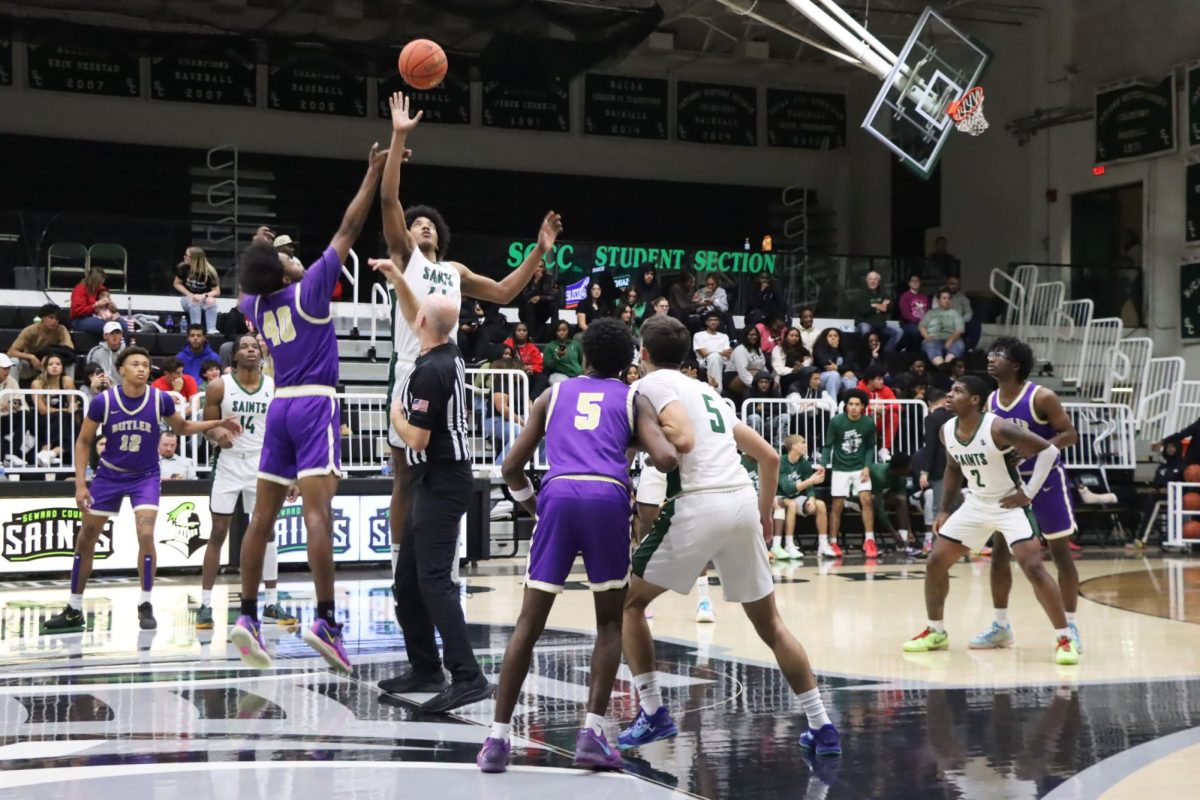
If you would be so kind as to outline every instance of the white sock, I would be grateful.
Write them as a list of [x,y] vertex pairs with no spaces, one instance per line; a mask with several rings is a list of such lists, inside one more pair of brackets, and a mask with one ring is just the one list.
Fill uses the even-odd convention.
[[395,573],[400,551],[401,544],[396,543],[392,543],[390,547],[390,557],[393,577]]
[[202,590],[201,595],[201,605],[211,608],[212,602],[212,590]]
[[1068,628],[1061,629],[1055,629],[1056,642],[1059,638],[1065,637],[1070,638],[1070,632]]
[[926,625],[932,630],[939,633],[944,633],[945,631],[943,620],[939,620],[935,621],[931,620]]
[[873,531],[867,531],[865,534],[865,541],[875,541],[875,535]]
[[698,578],[696,584],[701,599],[709,599],[709,580],[707,575],[703,575]]
[[782,536],[772,536],[772,547],[773,549],[782,547]]
[[141,590],[140,595],[139,604],[151,602],[151,592],[148,590]]
[[829,540],[828,535],[818,535],[819,548],[824,549],[829,546]]
[[902,529],[898,531],[901,541],[907,543],[909,539],[909,531]]
[[586,715],[584,727],[589,728],[598,736],[604,736],[604,727],[605,717],[588,712]]
[[82,592],[77,594],[70,594],[68,604],[70,607],[76,610],[82,610],[82,600],[83,596]]
[[[511,723],[503,723],[495,721],[492,724],[491,738],[506,741],[510,739],[512,726]],[[397,552],[393,550],[393,557]]]
[[657,683],[656,673],[652,672],[634,676],[634,684],[638,694],[640,707],[648,715],[652,715],[663,705],[661,691]]
[[924,535],[924,542],[928,544],[928,543],[932,543],[933,539],[933,534],[931,531],[927,531]]
[[1072,625],[1075,624],[1076,618],[1076,612],[1067,612],[1066,617],[1068,625]]
[[809,728],[815,730],[831,722],[827,714],[818,688],[814,688],[798,695],[799,700],[808,719]]
[[278,592],[277,588],[265,588],[265,605],[274,605],[278,603]]
[[1007,609],[996,608],[994,611],[994,616],[996,623],[1006,627],[1009,623]]

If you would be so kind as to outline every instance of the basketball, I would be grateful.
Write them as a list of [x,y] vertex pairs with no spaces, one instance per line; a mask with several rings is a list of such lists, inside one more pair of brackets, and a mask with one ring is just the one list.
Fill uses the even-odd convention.
[[1200,539],[1200,521],[1190,521],[1184,524],[1182,532],[1183,538],[1193,540]]
[[1182,500],[1182,505],[1185,510],[1192,511],[1196,511],[1200,510],[1200,492],[1191,491],[1184,494]]
[[1191,464],[1184,469],[1184,481],[1190,483],[1200,483],[1200,464]]
[[399,72],[406,83],[415,89],[426,90],[436,87],[444,80],[448,67],[448,62],[444,51],[437,43],[427,39],[418,39],[410,42],[401,50],[398,63]]

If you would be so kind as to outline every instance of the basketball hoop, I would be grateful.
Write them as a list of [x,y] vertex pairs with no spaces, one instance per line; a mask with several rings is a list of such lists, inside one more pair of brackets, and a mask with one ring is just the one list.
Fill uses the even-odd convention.
[[975,86],[967,91],[962,97],[949,105],[947,112],[955,122],[956,129],[973,136],[978,136],[988,129],[989,125],[983,113],[984,91],[981,86]]

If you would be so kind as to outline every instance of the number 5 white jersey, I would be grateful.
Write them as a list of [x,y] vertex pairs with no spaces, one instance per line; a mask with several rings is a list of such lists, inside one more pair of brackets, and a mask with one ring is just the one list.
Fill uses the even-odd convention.
[[729,490],[753,486],[748,474],[743,467],[733,434],[733,428],[739,422],[732,407],[708,384],[686,376],[677,370],[661,369],[652,372],[637,382],[636,387],[651,403],[658,413],[675,399],[681,402],[692,425],[695,444],[691,452],[679,455],[679,471],[668,474],[667,499],[681,493]]
[[225,451],[240,455],[259,454],[262,450],[265,433],[267,409],[275,393],[274,379],[264,374],[257,389],[251,393],[236,380],[236,374],[232,372],[223,376],[224,391],[221,406],[221,418],[236,416],[243,428],[242,434],[235,438],[232,447]]
[[986,505],[999,508],[1000,500],[1022,484],[1013,457],[1014,451],[1012,447],[999,448],[993,437],[992,426],[998,418],[990,413],[983,413],[977,430],[965,441],[959,438],[960,433],[957,429],[958,419],[954,417],[945,423],[942,434],[948,456],[960,466],[965,480],[965,494]]

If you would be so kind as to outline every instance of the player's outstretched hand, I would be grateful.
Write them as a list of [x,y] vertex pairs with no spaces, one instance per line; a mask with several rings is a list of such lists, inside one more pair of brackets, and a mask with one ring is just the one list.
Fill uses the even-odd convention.
[[377,177],[381,175],[386,164],[388,153],[388,149],[380,150],[378,142],[374,142],[369,152],[369,172]]
[[389,101],[389,105],[394,133],[405,136],[416,128],[423,116],[423,111],[417,112],[415,116],[410,114],[410,97],[398,91],[393,93]]
[[401,274],[399,269],[391,259],[380,259],[370,258],[368,261],[369,266],[375,271],[381,273],[388,281],[395,281],[400,279]]
[[940,512],[935,519],[932,527],[934,535],[940,535],[941,530],[949,515],[945,512]]
[[256,241],[262,241],[270,243],[275,239],[275,233],[267,226],[259,226],[256,230],[252,238]]
[[1005,509],[1015,509],[1029,506],[1031,503],[1031,499],[1022,488],[1015,488],[1013,491],[1003,497],[1000,501],[1000,506]]
[[563,230],[563,226],[561,216],[552,210],[546,214],[539,231],[538,240],[538,245],[547,252],[551,250],[555,245],[558,236]]
[[76,503],[79,510],[84,513],[89,513],[93,500],[88,487],[84,486],[77,489],[76,496]]
[[230,432],[235,436],[242,434],[242,426],[236,416],[230,416],[221,420],[220,424],[216,427],[223,429]]

